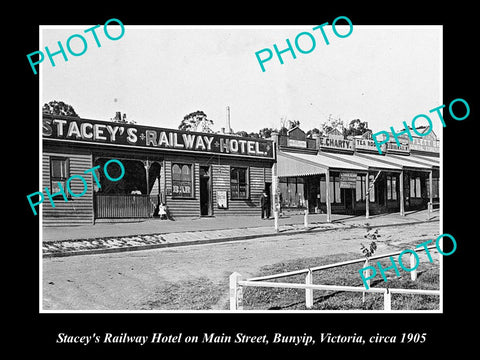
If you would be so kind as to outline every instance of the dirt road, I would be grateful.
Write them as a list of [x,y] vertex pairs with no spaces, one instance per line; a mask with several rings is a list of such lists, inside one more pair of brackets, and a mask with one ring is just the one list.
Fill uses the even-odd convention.
[[[76,256],[61,258],[49,258],[43,260],[43,310],[137,310],[157,308],[151,304],[158,304],[158,299],[166,294],[173,295],[179,288],[178,284],[186,285],[197,280],[210,285],[218,292],[218,302],[211,309],[223,308],[228,298],[228,278],[231,273],[236,271],[247,277],[255,275],[262,266],[273,264],[294,259],[307,258],[324,255],[352,253],[352,258],[361,258],[360,243],[368,244],[371,240],[364,237],[367,233],[364,228],[353,229],[288,236],[280,236],[226,243],[109,254]],[[379,228],[378,233],[380,237],[376,239],[378,246],[377,254],[406,249],[410,245],[420,244],[426,237],[434,239],[439,233],[439,222],[433,222],[408,226]],[[189,299],[187,287],[179,296],[170,298],[169,302],[177,302],[176,308],[188,309],[188,303],[184,308],[181,302]],[[200,290],[199,296],[208,296],[209,287]]]

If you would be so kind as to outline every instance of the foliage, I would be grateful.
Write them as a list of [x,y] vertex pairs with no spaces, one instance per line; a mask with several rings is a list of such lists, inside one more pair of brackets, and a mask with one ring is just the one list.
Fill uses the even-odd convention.
[[369,131],[367,122],[363,122],[359,119],[355,119],[349,122],[348,128],[345,129],[345,131],[344,135],[347,136],[352,136],[363,135],[364,133]]
[[306,134],[307,137],[312,138],[312,135],[316,134],[321,135],[321,131],[317,128],[313,128],[313,129],[307,131]]
[[321,128],[320,131],[322,135],[325,135],[330,132],[336,129],[340,131],[341,133],[345,135],[345,125],[343,121],[339,118],[335,118],[330,114],[327,121],[321,124]]
[[359,244],[361,245],[361,250],[364,255],[367,259],[371,257],[375,252],[377,248],[375,241],[373,241],[370,243],[368,248],[363,245],[363,243]]
[[250,135],[245,131],[237,131],[235,134],[242,137],[247,137]]
[[64,101],[58,101],[54,100],[47,103],[43,104],[42,112],[46,114],[67,116],[78,117],[80,116],[77,114],[72,106],[63,102]]
[[192,131],[196,131],[212,133],[214,131],[210,128],[213,124],[213,121],[207,118],[207,115],[202,111],[198,110],[196,111],[185,115],[178,128],[179,130]]
[[258,133],[259,137],[264,138],[270,138],[272,133],[275,130],[272,128],[262,128],[264,129],[260,129]]

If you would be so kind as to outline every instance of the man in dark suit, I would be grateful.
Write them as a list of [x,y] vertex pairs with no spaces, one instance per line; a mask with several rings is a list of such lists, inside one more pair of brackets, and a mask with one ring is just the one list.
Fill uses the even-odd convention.
[[267,220],[270,216],[270,203],[268,195],[266,191],[264,190],[262,195],[261,196],[260,200],[261,210],[261,217],[263,220],[266,216]]

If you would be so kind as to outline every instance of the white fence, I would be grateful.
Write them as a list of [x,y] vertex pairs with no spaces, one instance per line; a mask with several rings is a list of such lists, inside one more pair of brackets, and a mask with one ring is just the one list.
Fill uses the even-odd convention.
[[[395,293],[400,294],[434,295],[439,296],[440,290],[407,289],[385,288],[370,288],[349,286],[333,285],[317,285],[313,284],[313,272],[357,263],[365,263],[364,267],[368,266],[368,261],[398,255],[402,252],[395,252],[371,257],[368,260],[362,259],[351,260],[299,270],[252,278],[243,280],[241,274],[235,272],[230,275],[230,310],[243,310],[243,287],[269,287],[280,288],[305,289],[305,302],[307,310],[313,306],[313,290],[340,291],[368,293],[384,293],[384,310],[391,311],[391,294]],[[269,280],[292,276],[301,274],[306,274],[305,283],[268,282]],[[417,269],[410,272],[412,281],[415,281],[417,277]],[[434,250],[437,246],[430,246],[426,248]],[[425,251],[425,248],[420,248],[415,251]],[[410,262],[415,255],[410,254]]]

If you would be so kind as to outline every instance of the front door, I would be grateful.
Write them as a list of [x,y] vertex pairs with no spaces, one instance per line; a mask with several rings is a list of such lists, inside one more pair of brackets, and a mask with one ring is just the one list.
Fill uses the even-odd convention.
[[201,166],[200,169],[200,216],[207,216],[212,215],[212,201],[210,181],[211,181],[210,170],[209,166]]
[[344,192],[345,212],[347,214],[352,214],[354,211],[354,201],[355,195],[354,193],[355,189],[352,189],[346,188],[341,190],[345,191]]

